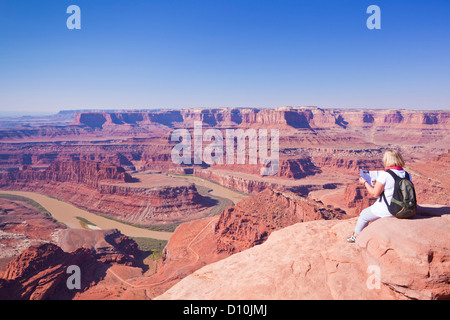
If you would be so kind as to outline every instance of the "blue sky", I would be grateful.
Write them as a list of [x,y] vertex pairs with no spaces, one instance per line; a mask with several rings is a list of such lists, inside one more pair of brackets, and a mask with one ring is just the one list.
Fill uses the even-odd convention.
[[[312,1],[292,0],[60,0],[19,1],[0,0],[0,111],[53,112],[66,109],[111,108],[254,107],[303,106],[312,105],[324,107],[361,108],[450,109],[450,0],[401,0],[316,0]],[[368,30],[366,8],[373,3],[381,8],[381,30]],[[66,9],[73,3],[81,8],[81,30],[68,30]]]

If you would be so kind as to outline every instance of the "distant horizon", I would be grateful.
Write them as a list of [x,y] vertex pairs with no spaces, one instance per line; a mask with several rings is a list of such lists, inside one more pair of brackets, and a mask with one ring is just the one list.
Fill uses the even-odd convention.
[[[299,104],[325,106],[338,109],[379,109],[450,110],[450,20],[450,0],[421,0],[405,2],[382,0],[311,1],[301,0],[170,0],[138,0],[132,1],[106,0],[42,0],[37,3],[30,0],[0,0],[0,113],[56,113],[62,110],[87,109],[79,106],[94,106],[98,109],[124,109],[154,106],[146,109],[169,109],[190,107],[207,108],[211,106],[265,108]],[[370,16],[366,11],[372,4],[380,7],[381,29],[369,29],[367,23]],[[67,23],[72,15],[66,12],[71,4],[80,7],[80,29],[70,29]]]
[[355,107],[337,107],[315,106],[289,106],[267,107],[247,107],[243,106],[237,107],[228,107],[224,106],[218,107],[197,107],[193,106],[191,107],[182,107],[160,108],[156,107],[152,108],[95,108],[63,109],[56,112],[42,111],[26,112],[28,111],[6,111],[0,110],[0,118],[12,118],[29,117],[52,116],[65,112],[104,112],[108,113],[117,112],[135,112],[148,111],[171,110],[198,109],[267,109],[290,108],[316,108],[323,109],[346,110],[395,110],[434,112],[450,111],[449,109],[439,109],[393,108],[367,108],[363,107],[359,108]]

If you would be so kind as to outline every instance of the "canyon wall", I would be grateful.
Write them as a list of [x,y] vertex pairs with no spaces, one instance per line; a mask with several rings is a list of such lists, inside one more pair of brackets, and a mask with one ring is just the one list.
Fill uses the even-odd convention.
[[320,203],[304,197],[300,197],[292,193],[282,192],[267,189],[255,196],[247,198],[239,202],[236,206],[230,207],[223,211],[216,225],[215,230],[217,237],[217,248],[218,252],[224,251],[230,254],[236,253],[262,243],[267,239],[270,233],[296,223],[317,220],[341,219],[347,216],[343,210],[327,207]]
[[273,109],[253,108],[199,108],[163,110],[109,111],[111,112],[91,111],[75,113],[74,119],[71,125],[62,126],[20,127],[0,129],[0,140],[11,140],[36,138],[52,140],[86,136],[93,137],[98,136],[99,132],[112,133],[111,137],[130,136],[147,136],[158,127],[163,133],[165,128],[193,127],[194,121],[201,121],[205,127],[226,128],[273,128],[305,131],[336,128],[345,129],[360,129],[364,130],[377,129],[383,132],[387,128],[428,130],[448,128],[450,120],[450,113],[444,110],[428,111],[401,110],[339,109],[330,109],[314,107],[282,107]]
[[[53,240],[45,243],[34,242],[9,262],[4,271],[0,273],[0,300],[28,300],[71,299],[75,296],[95,286],[106,277],[107,269],[113,265],[130,266],[141,266],[138,257],[142,254],[136,243],[116,230],[101,230],[61,229],[55,233]],[[71,274],[69,267],[74,265],[80,268],[80,287],[70,291],[66,283]]]
[[[9,171],[19,169],[27,165],[44,168],[54,161],[72,161],[85,160],[112,163],[130,170],[143,170],[154,169],[169,172],[181,172],[185,170],[171,162],[171,151],[176,142],[170,141],[170,134],[176,128],[186,128],[192,131],[194,121],[202,121],[204,128],[233,129],[262,128],[266,129],[275,128],[280,129],[280,167],[275,177],[294,180],[325,173],[354,174],[360,166],[376,169],[380,168],[382,153],[389,147],[400,148],[408,160],[415,161],[430,154],[435,156],[449,151],[446,147],[450,142],[448,132],[450,112],[444,111],[322,109],[315,107],[284,107],[271,109],[243,108],[195,108],[179,110],[152,110],[96,112],[77,112],[72,125],[56,127],[32,127],[26,135],[27,128],[19,127],[0,130],[0,140],[13,143],[2,143],[0,150],[0,170]],[[261,163],[257,165],[213,165],[211,169],[220,169],[260,176]],[[248,193],[252,189],[261,191],[265,188],[248,186],[238,189]],[[10,135],[15,129],[22,138],[12,139]],[[191,171],[197,168],[207,168],[205,164],[190,167]],[[48,135],[45,130],[52,130]]]
[[260,193],[245,199],[236,204],[225,209],[220,215],[196,220],[181,224],[175,231],[165,248],[163,254],[163,261],[157,273],[146,279],[140,279],[132,283],[138,286],[149,286],[147,292],[153,297],[158,296],[185,277],[204,266],[226,258],[232,255],[252,247],[260,245],[265,242],[272,232],[300,222],[329,219],[343,219],[348,217],[343,210],[330,206],[326,206],[319,202],[287,192],[281,192],[268,189]]
[[0,186],[20,181],[27,182],[34,182],[38,180],[49,182],[69,182],[82,184],[94,188],[98,188],[100,181],[132,182],[131,176],[122,168],[111,164],[85,161],[75,161],[67,162],[55,161],[50,164],[49,167],[44,170],[37,171],[25,166],[23,170],[6,173],[0,173]]
[[318,185],[310,185],[306,184],[299,186],[288,186],[281,181],[277,181],[276,179],[262,179],[256,176],[248,175],[237,174],[230,171],[204,169],[194,169],[193,174],[196,176],[208,179],[227,187],[247,194],[251,194],[255,195],[263,191],[268,188],[276,190],[283,190],[292,191],[303,195],[307,195],[312,190],[319,188]]
[[19,256],[8,264],[7,268],[0,279],[0,299],[9,300],[46,300],[56,296],[62,299],[71,297],[70,291],[67,288],[66,283],[67,275],[66,271],[69,266],[74,265],[80,267],[82,277],[81,282],[83,288],[88,287],[94,279],[100,277],[102,265],[97,262],[88,248],[80,248],[73,252],[67,253],[54,244],[49,243],[31,246],[27,249]]
[[346,127],[390,126],[394,125],[421,128],[428,126],[437,126],[444,129],[449,123],[449,113],[445,111],[379,110],[326,109],[314,107],[282,107],[271,109],[245,108],[196,108],[177,110],[140,111],[113,112],[109,113],[103,112],[92,112],[76,113],[72,126],[87,126],[93,128],[100,128],[115,125],[142,125],[157,124],[174,127],[185,126],[192,126],[194,121],[202,121],[205,126],[219,127],[240,126],[244,127],[257,124],[269,126],[277,125],[300,129],[321,128],[328,128],[333,126]]
[[169,185],[151,186],[143,186],[133,181],[132,177],[121,168],[110,164],[82,161],[73,162],[54,162],[44,170],[34,170],[30,168],[6,173],[0,173],[0,188],[5,189],[34,191],[56,197],[92,212],[104,214],[129,222],[143,225],[183,221],[194,218],[198,218],[207,213],[209,205],[198,192],[194,184],[188,184],[173,186]]
[[376,202],[374,201],[378,201],[378,198],[374,198],[370,196],[365,186],[358,183],[349,184],[345,187],[344,196],[344,201],[347,208],[351,208],[356,215],[360,214],[362,210],[370,206]]
[[42,243],[47,243],[53,241],[53,233],[65,228],[51,217],[23,202],[15,200],[17,197],[10,197],[0,196],[0,275],[5,268],[7,264],[24,250],[33,244]]
[[[310,157],[304,156],[305,157],[289,158],[281,158],[278,163],[278,170],[276,174],[269,176],[272,177],[291,179],[299,179],[303,178],[307,176],[314,175],[321,172],[321,169],[315,165]],[[213,164],[210,169],[217,170],[215,169],[221,170],[239,172],[251,174],[261,176],[261,168],[265,167],[269,167],[271,165],[249,165],[247,159],[245,164]]]

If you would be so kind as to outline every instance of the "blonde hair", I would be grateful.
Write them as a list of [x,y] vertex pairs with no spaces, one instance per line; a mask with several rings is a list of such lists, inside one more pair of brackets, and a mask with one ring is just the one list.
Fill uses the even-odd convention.
[[399,151],[391,149],[392,150],[386,150],[386,151],[383,157],[383,165],[386,167],[395,166],[404,167],[405,165],[405,163]]

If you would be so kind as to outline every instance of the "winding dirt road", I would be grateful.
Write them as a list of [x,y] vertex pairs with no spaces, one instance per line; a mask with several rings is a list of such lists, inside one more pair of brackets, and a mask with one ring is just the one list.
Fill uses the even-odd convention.
[[[151,293],[151,289],[171,282],[176,280],[180,280],[180,269],[194,268],[192,272],[199,268],[194,266],[198,263],[201,258],[199,252],[194,248],[200,237],[211,233],[217,221],[219,217],[217,216],[209,219],[207,223],[194,233],[187,232],[191,238],[186,247],[187,256],[183,256],[183,262],[177,265],[177,268],[170,267],[161,273],[149,277],[145,277],[126,279],[113,270],[113,268],[110,268],[106,271],[117,280],[133,289],[144,289],[146,298],[152,299],[155,297]],[[212,229],[208,231],[208,228]],[[155,280],[155,282],[150,282]]]

